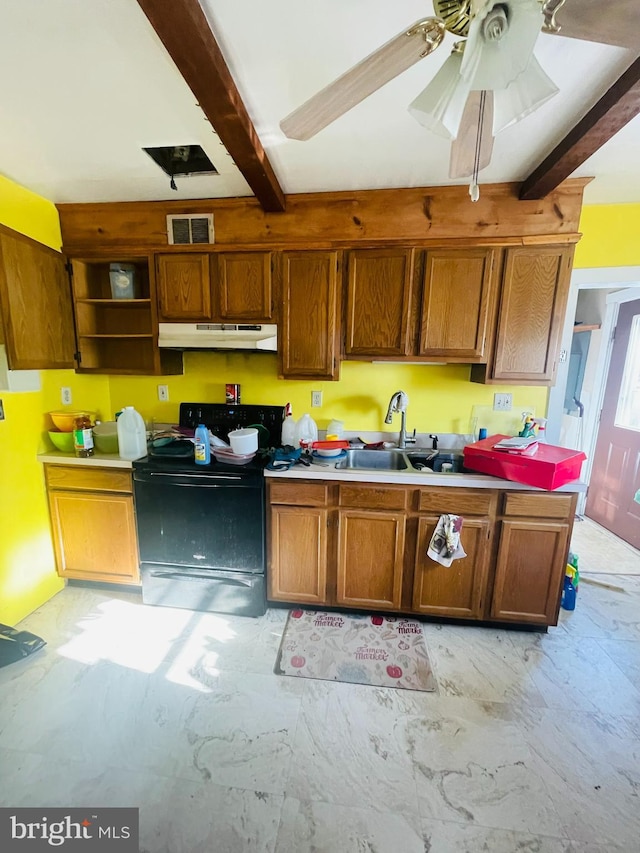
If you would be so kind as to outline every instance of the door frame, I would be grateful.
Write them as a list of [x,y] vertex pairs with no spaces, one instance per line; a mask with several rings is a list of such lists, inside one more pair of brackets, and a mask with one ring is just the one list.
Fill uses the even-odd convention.
[[[582,472],[582,479],[588,484],[590,480],[601,412],[604,399],[605,385],[610,363],[613,344],[613,335],[617,322],[620,305],[640,298],[640,266],[575,269],[572,274],[567,308],[562,336],[561,353],[556,385],[550,388],[547,409],[548,426],[547,435],[550,444],[559,444],[569,366],[568,354],[571,350],[574,322],[580,290],[620,288],[621,289],[606,296],[606,310],[602,325],[602,342],[597,360],[594,379],[594,404],[589,412],[585,412],[582,434],[582,448],[588,457]],[[583,516],[586,502],[586,493],[579,493],[576,513]]]

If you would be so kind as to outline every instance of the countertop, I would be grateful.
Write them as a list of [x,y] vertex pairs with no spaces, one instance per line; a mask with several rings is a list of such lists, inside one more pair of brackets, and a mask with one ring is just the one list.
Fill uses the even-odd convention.
[[[327,468],[313,463],[310,467],[297,465],[285,471],[275,471],[265,470],[265,476],[271,478],[300,479],[310,479],[381,484],[422,485],[489,489],[540,491],[548,491],[537,487],[478,473],[434,473],[429,470],[417,472],[403,471],[357,470],[335,469],[335,463],[329,463]],[[585,492],[588,486],[580,480],[576,480],[554,490],[554,492]]]
[[37,455],[38,461],[51,464],[63,464],[100,467],[111,467],[131,470],[133,466],[131,461],[122,459],[117,454],[107,454],[96,451],[93,456],[84,458],[60,451],[53,450],[41,453]]
[[[297,465],[288,470],[278,471],[264,470],[265,477],[274,478],[323,480],[366,483],[439,486],[490,489],[540,491],[547,491],[536,487],[478,473],[434,473],[428,469],[420,472],[400,471],[336,469],[335,463],[327,459],[324,465],[313,464],[309,467]],[[116,455],[96,452],[92,457],[84,458],[54,450],[38,454],[37,459],[42,463],[102,467],[111,467],[131,470],[133,466],[131,461],[122,459]],[[588,486],[579,479],[554,490],[554,492],[585,492]]]

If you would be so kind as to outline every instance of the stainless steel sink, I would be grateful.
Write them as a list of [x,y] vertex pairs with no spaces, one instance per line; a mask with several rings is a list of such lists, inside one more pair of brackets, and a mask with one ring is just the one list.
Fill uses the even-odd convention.
[[335,467],[339,469],[389,470],[398,471],[408,470],[409,466],[403,453],[392,450],[375,450],[354,449],[346,451],[346,457],[338,461]]
[[458,451],[448,451],[421,451],[411,451],[407,452],[407,456],[412,467],[420,469],[427,467],[437,473],[445,471],[456,473],[463,471],[463,453]]

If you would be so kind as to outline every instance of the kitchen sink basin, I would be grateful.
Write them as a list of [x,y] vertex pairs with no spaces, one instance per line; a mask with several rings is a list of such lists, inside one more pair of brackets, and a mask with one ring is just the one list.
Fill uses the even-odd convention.
[[409,466],[403,453],[392,450],[373,450],[353,449],[346,451],[346,457],[340,460],[336,464],[336,468],[343,469],[386,470],[402,471],[409,470]]
[[445,472],[458,473],[463,471],[463,453],[455,451],[439,451],[436,453],[426,454],[423,452],[407,452],[410,463],[413,467],[427,467],[437,473],[443,472],[443,464]]

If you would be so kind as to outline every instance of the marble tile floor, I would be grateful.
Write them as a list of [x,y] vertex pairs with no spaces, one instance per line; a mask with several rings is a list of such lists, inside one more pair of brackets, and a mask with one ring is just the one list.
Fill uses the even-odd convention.
[[435,694],[279,677],[272,671],[287,611],[274,609],[258,620],[145,606],[137,593],[70,586],[19,625],[47,639],[47,646],[32,657],[0,670],[0,806],[136,806],[140,808],[141,850],[147,853],[506,853],[629,853],[640,850],[640,578],[592,575],[597,584],[582,584],[575,612],[562,612],[560,625],[546,634],[424,623],[425,637],[440,690]]
[[571,542],[571,550],[578,554],[580,573],[625,574],[640,576],[640,551],[632,546],[586,516],[575,520]]

